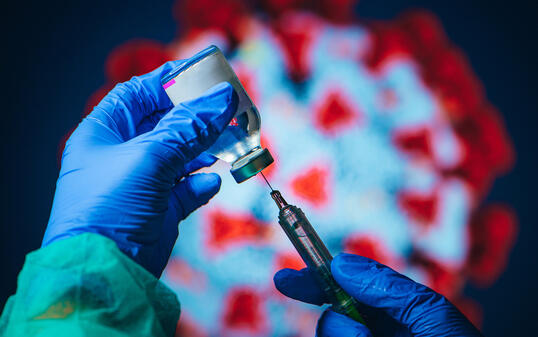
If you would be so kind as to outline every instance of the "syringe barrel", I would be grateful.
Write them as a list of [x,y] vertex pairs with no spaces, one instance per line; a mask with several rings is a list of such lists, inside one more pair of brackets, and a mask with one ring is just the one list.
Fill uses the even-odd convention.
[[333,306],[333,310],[346,315],[359,322],[366,324],[358,311],[358,302],[343,290],[333,278],[330,267],[331,266],[332,256],[300,208],[292,205],[287,205],[279,211],[279,223],[312,273],[319,285],[324,291]]

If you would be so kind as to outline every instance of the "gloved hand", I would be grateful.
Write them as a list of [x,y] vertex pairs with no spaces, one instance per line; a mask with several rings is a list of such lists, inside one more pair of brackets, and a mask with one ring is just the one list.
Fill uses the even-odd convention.
[[[325,311],[319,320],[316,332],[316,336],[373,336],[377,337],[390,336],[418,336],[422,337],[439,336],[482,336],[480,332],[443,296],[375,261],[358,255],[340,254],[332,260],[331,271],[336,282],[350,295],[361,303],[361,309],[368,327],[361,324],[345,316],[329,310]],[[274,281],[276,288],[286,296],[308,303],[321,305],[328,300],[306,268],[299,271],[284,268],[275,274]]]
[[179,61],[169,62],[152,72],[132,79],[113,88],[107,95],[79,125],[66,144],[49,223],[43,241],[43,246],[60,239],[86,232],[98,233],[115,241],[121,250],[157,277],[161,275],[178,235],[178,223],[199,207],[205,204],[219,191],[221,181],[217,174],[190,174],[198,169],[213,164],[216,158],[202,152],[212,145],[230,121],[237,108],[237,95],[229,83],[221,83],[210,89],[201,97],[174,107],[160,84],[160,77],[182,63]]

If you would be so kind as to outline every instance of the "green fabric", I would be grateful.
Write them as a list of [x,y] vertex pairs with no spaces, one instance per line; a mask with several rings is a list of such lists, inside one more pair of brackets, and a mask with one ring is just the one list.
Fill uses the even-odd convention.
[[87,233],[59,241],[27,255],[24,267],[18,278],[18,286],[16,294],[10,297],[0,319],[0,336],[173,336],[180,313],[180,305],[174,293],[156,278],[121,252],[113,241],[100,235]]

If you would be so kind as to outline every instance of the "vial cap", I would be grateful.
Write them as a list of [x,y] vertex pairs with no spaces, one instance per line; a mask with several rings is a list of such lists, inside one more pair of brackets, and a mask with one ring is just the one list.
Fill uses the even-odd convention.
[[246,160],[239,163],[233,165],[230,171],[236,182],[240,183],[259,173],[268,166],[274,162],[273,158],[269,151],[265,148],[266,149],[261,149],[256,153],[255,153]]

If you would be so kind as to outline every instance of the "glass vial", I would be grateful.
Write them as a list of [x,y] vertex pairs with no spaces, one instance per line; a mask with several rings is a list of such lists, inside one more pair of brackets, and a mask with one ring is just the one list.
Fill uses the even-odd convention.
[[231,173],[237,183],[243,182],[261,171],[273,162],[273,158],[268,150],[261,148],[260,139],[260,116],[258,110],[247,94],[235,73],[218,47],[210,46],[197,54],[170,72],[161,79],[162,85],[174,105],[199,97],[208,89],[217,84],[225,81],[231,84],[238,95],[238,107],[231,122],[217,140],[207,151],[218,158],[231,164]]

